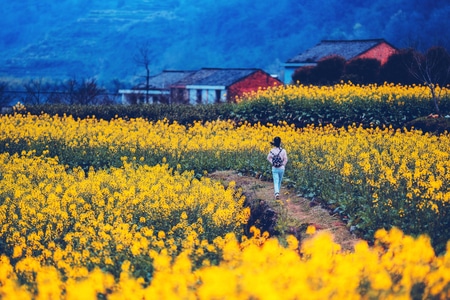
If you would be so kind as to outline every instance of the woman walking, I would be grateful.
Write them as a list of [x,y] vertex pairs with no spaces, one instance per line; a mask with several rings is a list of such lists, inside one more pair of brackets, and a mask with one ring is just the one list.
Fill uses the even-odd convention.
[[275,137],[271,143],[273,147],[270,151],[266,159],[271,163],[272,167],[272,171],[274,187],[274,194],[276,199],[279,199],[279,195],[281,187],[281,184],[285,169],[288,159],[286,150],[281,147],[281,137]]

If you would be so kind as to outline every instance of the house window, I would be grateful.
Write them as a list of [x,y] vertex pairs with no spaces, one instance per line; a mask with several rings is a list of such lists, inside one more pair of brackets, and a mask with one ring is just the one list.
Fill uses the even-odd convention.
[[185,99],[184,100],[183,89],[177,88],[171,91],[172,94],[171,99],[172,97],[171,102],[174,103],[184,103]]
[[197,98],[196,100],[198,104],[201,104],[202,102],[202,90],[198,89],[200,90],[197,90]]
[[215,101],[216,103],[220,103],[221,101],[221,90],[216,90],[215,93],[216,93],[215,97]]

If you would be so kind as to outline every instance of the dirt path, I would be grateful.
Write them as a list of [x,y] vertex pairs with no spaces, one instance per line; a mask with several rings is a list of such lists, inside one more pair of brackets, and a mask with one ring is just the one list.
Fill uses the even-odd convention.
[[279,219],[279,221],[286,222],[288,227],[292,228],[296,228],[304,231],[308,225],[314,225],[317,231],[329,231],[334,237],[334,241],[342,246],[342,250],[353,250],[353,246],[359,239],[349,231],[344,222],[336,216],[330,215],[329,211],[323,208],[319,205],[316,205],[308,199],[298,196],[293,190],[281,189],[280,201],[275,200],[273,194],[273,183],[270,181],[263,181],[257,178],[242,175],[235,171],[217,171],[209,175],[211,178],[223,181],[226,184],[231,181],[235,181],[237,187],[241,187],[249,200],[264,200],[272,207],[285,207],[285,216]]

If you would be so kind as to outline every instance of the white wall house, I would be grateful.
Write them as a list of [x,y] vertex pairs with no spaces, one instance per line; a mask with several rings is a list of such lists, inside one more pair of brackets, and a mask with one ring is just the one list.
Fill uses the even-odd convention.
[[[138,89],[121,89],[117,92],[121,95],[121,104],[130,104],[130,98],[134,96],[138,99],[138,103],[154,103],[158,101],[159,100],[156,100],[162,98],[160,97],[165,95],[167,96],[169,95],[169,91],[165,90],[147,90],[149,91]],[[148,95],[148,99],[146,99],[147,97]]]
[[189,104],[199,104],[197,103],[209,104],[222,102],[226,102],[226,86],[207,86],[191,85],[186,85],[186,90],[188,91],[189,99]]

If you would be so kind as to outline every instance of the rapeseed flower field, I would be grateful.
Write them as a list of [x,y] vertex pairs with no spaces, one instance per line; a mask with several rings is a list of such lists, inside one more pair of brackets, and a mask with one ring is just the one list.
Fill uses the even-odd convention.
[[[348,83],[340,82],[342,83],[330,86],[302,85],[304,84],[281,86],[260,90],[246,94],[242,97],[237,99],[237,101],[251,101],[257,99],[264,98],[269,99],[277,103],[287,102],[300,99],[309,99],[311,103],[318,102],[326,102],[330,105],[336,104],[343,105],[355,102],[370,101],[404,105],[406,101],[410,101],[429,102],[433,96],[430,89],[424,85],[405,85],[389,83],[379,84],[360,85],[349,82]],[[436,94],[443,98],[449,97],[450,92],[448,88],[436,86]]]
[[[75,119],[70,116],[30,115],[13,114],[0,117],[0,298],[5,299],[220,299],[446,299],[450,297],[449,204],[450,137],[447,133],[435,136],[412,130],[397,130],[387,127],[362,128],[356,124],[347,128],[328,126],[297,128],[284,122],[266,125],[220,121],[182,125],[164,120],[153,122],[138,118],[127,120],[119,118],[108,121],[93,118]],[[279,240],[253,226],[250,236],[246,236],[243,229],[250,215],[243,192],[232,183],[227,187],[203,175],[218,169],[232,169],[265,177],[270,175],[265,156],[275,135],[280,136],[289,154],[290,164],[286,172],[286,184],[307,195],[317,193],[348,219],[348,226],[365,237],[351,252],[343,252],[328,233],[309,228],[301,241],[292,236]]]

